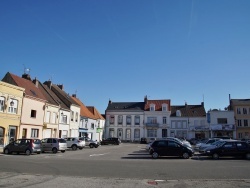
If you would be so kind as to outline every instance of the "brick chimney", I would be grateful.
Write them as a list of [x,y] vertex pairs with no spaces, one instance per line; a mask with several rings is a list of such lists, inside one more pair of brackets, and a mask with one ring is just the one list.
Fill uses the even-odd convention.
[[148,99],[147,98],[147,94],[144,98],[144,103],[147,104]]
[[112,104],[112,102],[109,98],[109,104]]
[[35,78],[32,82],[34,83],[37,88],[38,88],[39,82],[36,77]]
[[72,97],[76,98],[76,94],[72,94]]
[[49,87],[50,90],[52,86],[52,82],[49,80],[50,81],[45,81],[43,84]]
[[61,85],[57,85],[62,91],[64,88],[63,84],[59,84]]
[[31,78],[29,74],[24,73],[22,76],[22,78],[26,79],[31,81]]

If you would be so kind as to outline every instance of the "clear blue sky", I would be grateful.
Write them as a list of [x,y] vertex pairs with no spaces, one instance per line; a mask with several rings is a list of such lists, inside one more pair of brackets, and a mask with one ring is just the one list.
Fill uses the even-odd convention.
[[183,105],[185,101],[189,104],[199,104],[204,100],[206,110],[217,108],[224,109],[228,104],[230,93],[232,98],[249,98],[250,90],[249,78],[250,62],[250,0],[181,0],[42,0],[0,0],[0,73],[1,79],[8,71],[20,76],[24,73],[24,67],[31,69],[30,73],[32,78],[36,77],[42,82],[51,79],[54,84],[64,84],[65,91],[70,94],[77,92],[77,96],[86,105],[95,106],[100,113],[104,113],[110,99],[114,102],[141,102],[147,94],[149,99],[171,99],[172,105]]

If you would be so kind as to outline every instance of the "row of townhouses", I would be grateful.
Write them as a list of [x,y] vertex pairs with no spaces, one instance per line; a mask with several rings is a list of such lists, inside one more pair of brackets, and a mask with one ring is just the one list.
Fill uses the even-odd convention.
[[205,111],[204,102],[198,105],[189,105],[186,103],[183,105],[171,105],[171,100],[148,100],[147,96],[144,97],[144,102],[112,102],[111,99],[105,112],[106,120],[104,133],[105,137],[118,137],[124,141],[140,141],[141,138],[146,138],[148,139],[153,138],[157,139],[167,137],[176,137],[188,139],[195,138],[208,138],[218,136],[228,136],[237,139],[250,139],[250,100],[230,99],[230,104],[226,110],[213,110]]
[[7,144],[12,140],[19,138],[37,138],[39,139],[51,137],[55,137],[59,138],[85,136],[98,141],[102,140],[103,134],[103,129],[105,124],[105,120],[95,107],[91,106],[86,106],[77,98],[75,94],[71,96],[64,91],[63,85],[55,85],[50,81],[46,81],[43,83],[36,79],[32,80],[29,74],[25,73],[20,77],[8,72],[0,82],[0,148]]

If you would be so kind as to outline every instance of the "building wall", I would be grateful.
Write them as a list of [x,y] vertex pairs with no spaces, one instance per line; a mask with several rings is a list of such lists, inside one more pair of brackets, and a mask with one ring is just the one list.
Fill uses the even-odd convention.
[[[15,129],[15,134],[13,139],[15,139],[19,137],[18,132],[19,134],[19,129],[22,106],[23,102],[23,98],[24,88],[19,87],[0,81],[0,97],[4,97],[5,99],[5,107],[3,111],[0,111],[0,127],[1,131],[0,140],[0,146],[3,146],[9,143],[11,138],[9,137],[14,136],[10,134],[14,132],[9,129]],[[17,101],[17,112],[15,113],[9,113],[8,110],[10,106],[10,101],[11,103],[12,99]]]
[[[70,113],[70,132],[69,135],[72,137],[78,137],[79,135],[80,118],[80,107],[78,106],[71,105],[71,113],[73,110],[74,114],[74,116],[73,118]],[[77,118],[76,116],[77,113]]]

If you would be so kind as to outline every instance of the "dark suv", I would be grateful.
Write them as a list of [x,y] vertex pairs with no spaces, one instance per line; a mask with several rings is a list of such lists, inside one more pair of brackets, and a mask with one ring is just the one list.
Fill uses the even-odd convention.
[[236,156],[244,157],[249,160],[250,160],[250,147],[247,143],[243,141],[231,140],[225,141],[227,140],[221,140],[218,145],[215,146],[217,147],[209,147],[204,150],[205,151],[199,152],[202,154],[200,155],[208,156],[212,156],[213,159],[217,159],[220,157],[227,156],[231,156],[238,157]]
[[160,156],[177,156],[182,157],[185,159],[187,159],[193,155],[194,153],[193,149],[181,143],[177,142],[173,140],[157,140],[153,142],[150,148],[150,155],[152,155],[152,158],[156,159],[157,158]]
[[108,145],[109,144],[118,145],[122,142],[121,141],[120,139],[115,137],[113,137],[105,139],[100,142],[102,146],[103,145]]
[[18,154],[21,153],[25,153],[27,155],[31,155],[29,154],[35,153],[40,154],[41,150],[41,141],[38,139],[17,139],[17,140],[12,142],[4,147],[4,153],[6,154],[10,154],[14,152]]

